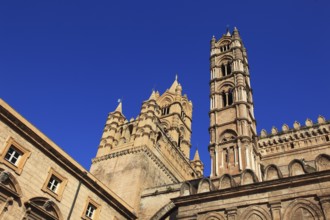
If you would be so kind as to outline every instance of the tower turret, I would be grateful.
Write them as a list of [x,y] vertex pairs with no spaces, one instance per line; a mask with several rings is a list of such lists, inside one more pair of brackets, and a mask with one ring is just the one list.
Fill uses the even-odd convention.
[[252,94],[250,83],[249,69],[246,52],[237,28],[236,27],[231,35],[227,33],[214,43],[214,47],[211,48],[210,65],[211,76],[210,85],[210,126],[209,130],[210,134],[210,142],[209,149],[212,161],[211,176],[219,176],[225,173],[233,174],[238,174],[243,170],[248,168],[254,170],[259,176],[258,155],[256,147],[256,122],[254,116],[254,112]]
[[161,113],[160,120],[162,124],[163,124],[172,140],[176,143],[177,147],[182,150],[187,159],[190,157],[190,149],[191,145],[190,142],[191,134],[192,112],[192,103],[188,99],[186,95],[182,95],[182,87],[178,80],[177,75],[175,79],[170,88],[165,93],[160,96],[157,102],[161,108]]
[[121,125],[125,122],[126,119],[122,112],[122,103],[121,100],[115,110],[115,111],[109,113],[108,116],[102,136],[98,149],[97,153],[97,157],[102,156],[108,154],[111,150],[112,148],[118,144],[118,139],[120,138],[119,134],[121,135],[122,130],[120,130]]
[[193,159],[191,162],[192,166],[193,166],[197,173],[197,177],[201,177],[203,176],[204,166],[200,158],[199,153],[197,148]]

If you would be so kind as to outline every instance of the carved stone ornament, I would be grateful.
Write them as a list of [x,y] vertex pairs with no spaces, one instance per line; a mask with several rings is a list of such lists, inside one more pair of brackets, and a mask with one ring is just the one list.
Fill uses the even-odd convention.
[[308,128],[309,127],[313,126],[313,123],[311,119],[306,119],[305,124]]
[[5,182],[7,179],[8,181],[9,175],[9,173],[5,171],[2,171],[0,174],[0,183]]
[[299,130],[301,126],[299,122],[297,121],[295,121],[293,125],[293,126],[295,130]]
[[285,132],[287,132],[289,130],[289,126],[286,124],[285,123],[282,127],[282,131]]

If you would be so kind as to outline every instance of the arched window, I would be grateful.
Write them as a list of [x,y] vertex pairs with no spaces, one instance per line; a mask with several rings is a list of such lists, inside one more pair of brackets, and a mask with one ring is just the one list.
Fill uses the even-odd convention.
[[226,90],[228,91],[224,91],[221,93],[222,97],[223,107],[229,106],[233,104],[234,101],[233,96],[233,91],[235,90],[231,89]]
[[221,64],[221,68],[222,76],[227,76],[231,74],[232,72],[231,63],[229,62],[226,64]]
[[222,64],[221,67],[222,76],[226,76],[226,68],[224,64]]
[[24,220],[33,219],[41,219],[58,220],[62,220],[63,218],[61,213],[57,205],[51,200],[47,198],[39,197],[35,197],[26,202],[25,203],[26,210],[25,215],[23,218]]
[[169,114],[169,106],[164,106],[166,107],[163,107],[162,111],[162,115],[166,115]]
[[231,70],[231,64],[229,62],[227,65],[227,75],[230,75],[232,71]]
[[233,91],[231,88],[228,93],[228,105],[232,105],[233,103]]

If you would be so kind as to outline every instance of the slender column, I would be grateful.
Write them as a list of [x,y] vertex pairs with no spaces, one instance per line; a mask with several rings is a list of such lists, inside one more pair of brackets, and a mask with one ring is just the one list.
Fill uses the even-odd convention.
[[281,201],[272,201],[274,202],[270,202],[270,204],[273,220],[281,220]]
[[237,159],[237,149],[236,151],[237,146],[234,146],[234,161],[235,167],[238,162]]
[[219,151],[218,153],[219,149],[217,145],[215,148],[215,160],[216,164],[215,171],[215,176],[219,176],[218,175],[219,163],[218,165],[219,161]]
[[325,218],[325,220],[330,220],[330,195],[326,195],[328,196],[321,196],[319,197],[322,208]]
[[234,207],[226,209],[227,216],[228,220],[236,220],[237,218],[237,207]]
[[9,206],[12,205],[14,200],[13,197],[11,197],[7,198],[7,199],[3,207],[3,208],[0,213],[0,219],[7,219],[5,218],[9,209]]
[[214,165],[215,161],[213,160],[215,160],[214,155],[215,157],[214,152],[214,148],[212,148],[210,149],[211,161],[211,172],[210,176],[213,177],[214,175]]
[[242,160],[241,149],[241,145],[240,147],[241,143],[239,141],[238,146],[238,153],[239,165],[239,169],[242,170]]
[[246,160],[247,162],[247,168],[250,168],[250,163],[249,150],[247,145],[245,145]]

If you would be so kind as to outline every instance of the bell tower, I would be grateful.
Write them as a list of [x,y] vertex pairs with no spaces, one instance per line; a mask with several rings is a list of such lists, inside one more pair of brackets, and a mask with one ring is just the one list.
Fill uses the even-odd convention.
[[250,76],[246,50],[236,27],[232,33],[228,31],[218,40],[213,36],[211,43],[210,66],[211,77],[210,82],[210,110],[209,114],[210,120],[210,125],[209,129],[210,137],[209,151],[211,156],[211,177],[220,176],[227,173],[233,175],[238,174],[245,169],[251,169],[260,177],[258,161],[259,161],[256,145],[256,123],[254,115],[254,107],[250,82]]

